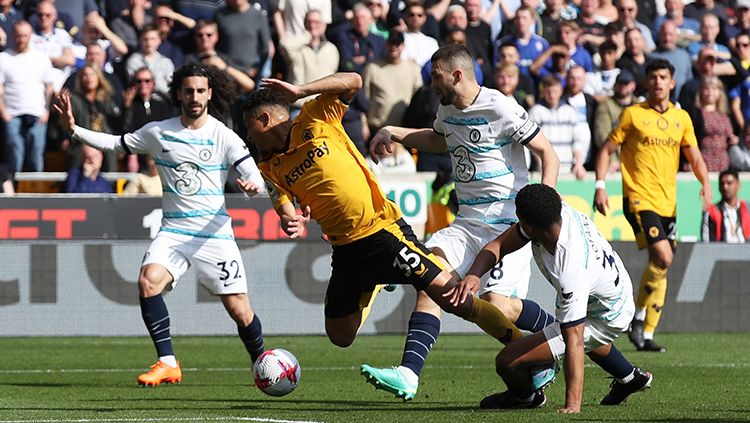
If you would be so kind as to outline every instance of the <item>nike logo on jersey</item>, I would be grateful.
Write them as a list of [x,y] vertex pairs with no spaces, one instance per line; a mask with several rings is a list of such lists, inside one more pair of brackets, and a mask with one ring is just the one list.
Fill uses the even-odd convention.
[[569,292],[569,293],[562,292],[561,294],[564,299],[566,300],[570,300],[572,298],[573,294],[573,292]]
[[162,152],[165,153],[167,153],[172,151],[174,150],[163,148],[162,147]]

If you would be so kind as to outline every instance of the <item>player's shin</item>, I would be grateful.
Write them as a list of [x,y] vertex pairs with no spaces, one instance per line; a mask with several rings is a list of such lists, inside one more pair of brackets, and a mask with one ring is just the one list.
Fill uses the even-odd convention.
[[458,315],[463,318],[476,324],[487,333],[506,345],[513,340],[520,339],[523,335],[515,325],[496,307],[490,303],[477,297],[469,296],[463,306],[469,305],[470,309],[467,315],[453,310],[446,310]]
[[244,327],[238,327],[238,333],[246,349],[250,355],[253,364],[264,351],[264,342],[262,332],[262,327],[261,322],[258,316],[254,314],[254,317],[250,324]]
[[155,346],[157,353],[160,358],[169,357],[174,360],[170,331],[170,320],[167,308],[162,295],[157,295],[145,298],[141,297],[140,302],[141,312],[143,320]]
[[650,261],[642,276],[638,293],[636,304],[637,308],[642,309],[646,309],[646,315],[644,321],[644,336],[648,335],[652,336],[659,322],[666,295],[667,283],[666,275],[668,269],[662,268],[651,262]]

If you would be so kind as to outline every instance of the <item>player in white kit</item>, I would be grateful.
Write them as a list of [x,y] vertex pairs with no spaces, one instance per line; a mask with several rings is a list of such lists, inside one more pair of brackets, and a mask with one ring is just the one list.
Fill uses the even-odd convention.
[[[451,44],[440,48],[432,57],[432,87],[440,97],[441,103],[432,129],[413,129],[388,126],[381,129],[371,141],[370,153],[374,161],[386,151],[391,151],[393,140],[425,152],[450,152],[459,207],[455,221],[432,236],[424,245],[446,261],[460,279],[467,272],[472,260],[485,244],[492,240],[517,221],[513,201],[517,192],[530,181],[524,153],[524,146],[537,154],[542,161],[542,182],[554,187],[557,179],[559,163],[552,146],[526,112],[512,97],[508,97],[496,90],[478,86],[473,73],[473,60],[467,49],[461,45]],[[440,331],[440,308],[421,292],[410,320],[402,361],[400,367],[380,369],[363,364],[362,371],[369,382],[406,400],[412,399],[416,393],[419,375],[427,356]],[[553,318],[532,301],[525,300],[530,274],[531,247],[516,252],[483,275],[478,295],[494,304],[521,329],[535,332],[552,322]]]
[[451,300],[457,305],[480,286],[479,278],[507,255],[531,243],[535,261],[541,272],[556,290],[556,321],[539,332],[512,342],[497,355],[496,369],[507,385],[508,391],[486,397],[480,403],[480,408],[530,408],[542,406],[546,400],[544,393],[535,389],[529,376],[529,369],[559,361],[565,362],[566,396],[565,405],[560,411],[566,413],[580,413],[584,374],[584,353],[614,377],[609,394],[601,401],[603,405],[621,404],[630,394],[649,388],[653,378],[651,374],[636,368],[625,359],[612,343],[622,332],[627,330],[635,310],[631,280],[620,258],[589,218],[563,203],[555,189],[536,183],[520,190],[515,201],[519,223],[485,246],[475,259],[467,275],[452,294]]
[[236,167],[241,176],[241,186],[256,194],[262,185],[260,172],[241,138],[212,115],[226,109],[231,87],[219,69],[191,63],[175,71],[170,89],[171,98],[180,108],[180,116],[147,124],[134,132],[119,136],[95,132],[76,126],[68,93],[61,93],[57,107],[62,127],[76,139],[101,150],[132,154],[150,154],[155,161],[163,188],[163,216],[161,229],[144,256],[138,282],[142,317],[156,348],[159,359],[150,370],[138,377],[139,384],[149,386],[182,381],[182,371],[172,349],[169,315],[161,293],[172,288],[191,265],[195,267],[199,282],[215,295],[219,296],[225,308],[238,327],[238,332],[253,361],[263,352],[262,324],[251,308],[247,294],[247,281],[242,258],[234,237],[230,218],[225,207],[224,187],[230,165]]

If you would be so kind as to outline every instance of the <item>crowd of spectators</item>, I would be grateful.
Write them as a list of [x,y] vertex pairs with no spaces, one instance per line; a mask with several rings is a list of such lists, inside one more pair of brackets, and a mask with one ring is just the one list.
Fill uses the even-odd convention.
[[[300,85],[338,70],[361,73],[365,87],[353,100],[343,122],[348,133],[364,155],[370,135],[385,124],[430,126],[438,101],[430,92],[430,56],[443,43],[464,43],[473,54],[478,82],[514,97],[536,119],[561,158],[561,170],[582,179],[592,168],[594,155],[618,120],[621,109],[644,98],[644,67],[652,58],[665,58],[675,66],[676,86],[671,99],[693,117],[700,148],[710,171],[743,170],[750,165],[750,0],[471,0],[150,0],[0,0],[0,113],[2,119],[0,164],[11,174],[18,171],[58,171],[82,168],[81,147],[58,128],[51,104],[57,91],[70,89],[77,122],[84,127],[115,133],[133,130],[147,122],[175,114],[166,94],[173,70],[186,62],[199,62],[223,70],[243,94],[255,89],[262,77],[274,76]],[[392,161],[394,170],[445,170],[445,157],[416,157],[417,165],[402,161],[410,153],[399,151]],[[104,156],[101,171],[147,172],[147,158]],[[243,134],[238,118],[228,122]]]

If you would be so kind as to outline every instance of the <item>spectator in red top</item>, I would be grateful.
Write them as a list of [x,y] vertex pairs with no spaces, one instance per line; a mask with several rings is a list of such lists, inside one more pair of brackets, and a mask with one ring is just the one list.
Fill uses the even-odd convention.
[[747,202],[739,199],[738,194],[740,187],[740,181],[737,171],[729,170],[721,173],[719,177],[719,190],[722,197],[721,201],[710,207],[708,211],[704,213],[703,220],[702,237],[704,242],[746,243],[750,238],[750,213]]

